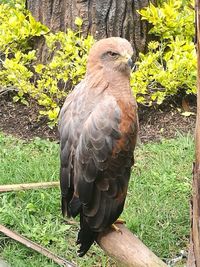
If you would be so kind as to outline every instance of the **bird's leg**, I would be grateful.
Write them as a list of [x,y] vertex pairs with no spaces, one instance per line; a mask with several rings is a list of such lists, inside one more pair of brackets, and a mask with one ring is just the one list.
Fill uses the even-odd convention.
[[114,230],[119,233],[119,231],[122,235],[122,232],[120,228],[115,225],[118,224],[122,224],[126,223],[125,220],[118,218],[115,222],[115,223],[111,225],[111,228]]

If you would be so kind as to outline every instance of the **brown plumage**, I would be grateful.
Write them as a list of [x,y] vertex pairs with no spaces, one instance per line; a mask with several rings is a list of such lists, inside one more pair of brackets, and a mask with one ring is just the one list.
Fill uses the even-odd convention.
[[130,69],[131,58],[133,51],[131,45],[127,40],[117,37],[113,37],[98,41],[91,49],[89,55],[86,76],[75,88],[71,94],[69,94],[61,110],[59,120],[59,127],[61,146],[61,159],[60,180],[62,199],[62,209],[63,215],[72,216],[80,215],[80,229],[78,236],[77,243],[80,244],[79,256],[83,256],[87,251],[96,238],[97,234],[115,222],[123,210],[132,165],[134,161],[133,157],[133,153],[136,141],[138,128],[137,107],[135,100],[132,95],[130,84]]

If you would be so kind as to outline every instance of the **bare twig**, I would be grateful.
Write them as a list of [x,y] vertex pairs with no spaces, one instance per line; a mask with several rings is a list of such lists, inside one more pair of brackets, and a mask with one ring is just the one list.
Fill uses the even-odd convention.
[[0,193],[5,192],[13,191],[17,191],[31,189],[41,189],[41,188],[43,189],[48,188],[57,187],[59,186],[59,182],[42,182],[40,183],[35,183],[19,184],[4,185],[0,185]]
[[70,267],[77,267],[74,264],[56,255],[47,249],[36,243],[32,241],[9,229],[2,225],[0,225],[0,232],[9,237],[32,249],[38,252],[52,260],[57,263],[61,266]]
[[11,86],[9,87],[0,87],[0,95],[2,95],[10,91],[18,91],[17,88]]

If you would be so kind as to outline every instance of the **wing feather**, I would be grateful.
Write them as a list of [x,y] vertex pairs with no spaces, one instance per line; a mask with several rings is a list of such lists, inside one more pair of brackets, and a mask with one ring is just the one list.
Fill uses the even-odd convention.
[[80,134],[80,130],[84,120],[82,116],[81,117],[80,103],[85,102],[85,95],[83,90],[84,88],[84,81],[78,85],[74,90],[67,98],[61,110],[59,117],[59,125],[58,125],[60,137],[60,150],[61,148],[60,157],[61,166],[60,171],[60,184],[62,200],[62,211],[63,215],[68,215],[70,218],[71,214],[69,204],[73,197],[74,191],[74,162],[75,152],[78,141]]
[[[83,204],[83,214],[90,227],[95,231],[100,231],[109,224],[113,223],[115,219],[119,216],[123,208],[127,190],[131,167],[133,163],[133,149],[132,140],[136,135],[136,129],[130,124],[130,134],[134,134],[130,139],[129,136],[125,137],[120,127],[123,114],[119,106],[114,97],[106,95],[97,105],[84,124],[77,147],[76,154],[76,193]],[[132,133],[132,129],[134,129],[134,133]]]

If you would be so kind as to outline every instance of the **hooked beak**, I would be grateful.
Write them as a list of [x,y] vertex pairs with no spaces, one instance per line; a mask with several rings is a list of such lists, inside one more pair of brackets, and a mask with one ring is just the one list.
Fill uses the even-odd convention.
[[131,69],[133,66],[133,60],[131,59],[131,55],[129,53],[125,52],[122,54],[123,60]]
[[133,66],[133,61],[130,57],[127,62],[128,65],[131,69]]

